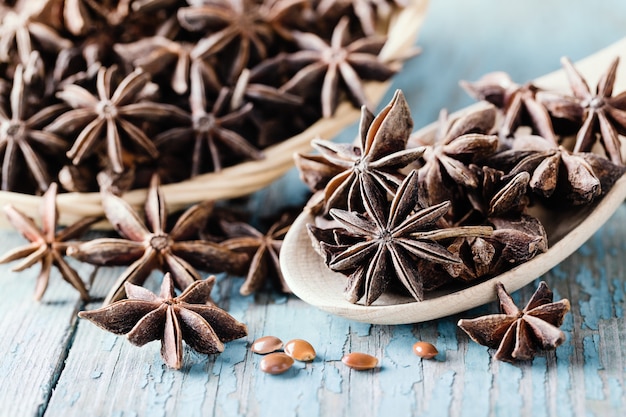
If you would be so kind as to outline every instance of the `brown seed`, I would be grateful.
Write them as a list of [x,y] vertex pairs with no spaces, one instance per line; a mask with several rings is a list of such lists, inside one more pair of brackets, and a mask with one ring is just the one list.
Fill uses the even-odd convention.
[[341,361],[347,366],[356,370],[367,370],[372,369],[376,367],[378,363],[378,359],[375,357],[368,354],[358,352],[354,352],[344,356]]
[[250,348],[252,352],[259,354],[267,354],[278,350],[282,348],[283,344],[282,340],[274,336],[265,336],[255,340],[252,344]]
[[280,352],[275,352],[267,355],[261,360],[260,365],[260,369],[264,372],[271,374],[280,374],[285,372],[294,364],[294,359],[284,353]]
[[284,352],[291,357],[296,360],[306,362],[311,361],[315,359],[316,355],[315,349],[313,347],[308,341],[300,339],[293,339],[286,343],[284,347]]
[[438,353],[438,351],[434,345],[430,343],[426,342],[418,341],[413,346],[413,350],[416,355],[422,358],[427,359],[431,359],[435,357]]

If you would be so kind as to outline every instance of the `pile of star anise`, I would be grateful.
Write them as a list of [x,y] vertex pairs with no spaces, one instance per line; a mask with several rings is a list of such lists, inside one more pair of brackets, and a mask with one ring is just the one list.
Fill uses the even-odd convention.
[[309,210],[316,215],[316,223],[308,226],[314,247],[330,269],[346,275],[345,297],[353,303],[373,304],[387,289],[407,293],[419,302],[426,293],[444,287],[449,289],[472,284],[499,274],[544,252],[549,244],[546,232],[534,209],[542,205],[562,214],[569,208],[592,204],[602,197],[625,171],[618,136],[626,134],[626,92],[612,94],[619,59],[613,60],[593,91],[567,58],[563,60],[563,66],[571,86],[572,95],[542,90],[533,84],[517,85],[504,73],[489,74],[477,82],[461,84],[473,97],[490,102],[453,120],[443,111],[435,134],[412,133],[413,125],[408,106],[401,92],[397,92],[389,105],[376,116],[363,108],[357,144],[338,144],[322,140],[312,142],[317,154],[298,156],[296,160],[302,178],[316,193],[309,204]]
[[347,98],[358,105],[367,104],[362,85],[365,80],[385,80],[394,73],[395,63],[381,62],[377,56],[385,42],[382,16],[402,6],[403,1],[253,0],[19,0],[0,3],[0,120],[1,190],[41,194],[54,182],[59,182],[61,190],[85,192],[106,188],[119,194],[128,189],[147,186],[153,173],[158,173],[163,182],[175,182],[244,161],[263,158],[263,148],[289,138],[322,117],[331,117],[339,101]]

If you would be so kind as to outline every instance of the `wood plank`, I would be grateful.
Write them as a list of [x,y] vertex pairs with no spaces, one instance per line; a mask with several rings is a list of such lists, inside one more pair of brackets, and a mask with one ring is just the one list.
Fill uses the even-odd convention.
[[[39,270],[38,265],[20,273],[10,272],[11,264],[0,265],[0,277],[2,289],[2,301],[0,305],[0,365],[0,415],[13,416],[32,416],[41,415],[45,410],[50,396],[62,369],[76,325],[76,313],[82,305],[77,292],[61,278],[57,271],[53,270],[48,289],[40,303],[33,299],[34,286]],[[0,254],[27,242],[16,232],[3,232],[0,244]],[[72,263],[82,276],[88,278],[94,267]]]
[[[554,289],[557,298],[568,297],[572,300],[572,309],[563,326],[569,338],[557,351],[538,356],[533,362],[514,365],[493,361],[487,349],[472,342],[456,328],[457,316],[418,325],[378,326],[356,323],[337,318],[310,307],[293,297],[266,294],[254,297],[240,297],[237,292],[241,279],[220,279],[216,299],[225,304],[233,315],[248,324],[251,335],[244,341],[230,342],[222,355],[211,358],[186,350],[184,368],[180,371],[167,370],[161,362],[158,342],[139,348],[130,345],[124,338],[109,334],[84,321],[80,322],[62,375],[51,399],[46,415],[81,416],[87,414],[122,415],[215,415],[219,416],[332,415],[422,415],[480,416],[497,415],[498,411],[523,416],[582,416],[590,412],[605,416],[619,416],[625,405],[623,397],[626,324],[623,317],[625,288],[623,264],[614,260],[626,252],[626,206],[622,206],[594,238],[568,259],[544,277]],[[285,340],[298,337],[308,339],[317,349],[318,357],[312,364],[297,364],[283,376],[264,375],[257,369],[260,357],[249,352],[247,346],[254,338],[273,333]],[[372,353],[381,360],[381,367],[373,372],[350,371],[339,361],[350,350]],[[412,344],[419,339],[435,342],[441,353],[435,361],[422,361],[411,353]],[[101,270],[96,279],[96,288],[103,294],[112,272]],[[514,299],[522,305],[535,289],[530,286],[514,294]],[[468,317],[495,311],[497,305],[491,304],[462,314]]]

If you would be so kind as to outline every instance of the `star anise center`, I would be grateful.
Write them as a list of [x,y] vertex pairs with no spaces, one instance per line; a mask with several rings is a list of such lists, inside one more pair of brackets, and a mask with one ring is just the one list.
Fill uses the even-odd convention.
[[346,60],[348,54],[345,48],[328,48],[323,52],[322,57],[324,61],[329,64],[337,64],[342,62]]
[[359,173],[368,172],[369,168],[368,167],[368,163],[365,158],[359,158],[357,159],[356,159],[353,165],[353,170],[357,173]]
[[213,130],[216,124],[216,120],[214,115],[209,113],[203,113],[198,115],[193,118],[193,125],[195,130],[199,132],[205,133],[209,132]]
[[101,101],[98,105],[96,110],[99,116],[103,118],[113,118],[117,117],[118,113],[117,107],[111,101],[107,100],[105,101]]
[[0,131],[4,137],[10,138],[15,141],[19,141],[22,137],[23,138],[25,133],[25,129],[24,122],[19,120],[9,120],[2,123],[0,127]]
[[589,108],[593,110],[596,110],[601,108],[605,105],[605,101],[603,97],[599,96],[596,96],[582,103],[584,108]]
[[155,235],[151,237],[150,242],[150,246],[156,250],[158,251],[162,251],[166,249],[170,246],[171,240],[168,235],[163,234],[165,235]]
[[393,235],[391,231],[387,229],[381,229],[379,233],[378,238],[381,242],[382,243],[387,244],[393,242]]

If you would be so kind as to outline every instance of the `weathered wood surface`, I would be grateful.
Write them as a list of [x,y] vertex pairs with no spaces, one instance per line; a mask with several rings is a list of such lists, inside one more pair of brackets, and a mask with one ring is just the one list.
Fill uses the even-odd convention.
[[[0,416],[220,416],[413,415],[436,416],[623,416],[626,412],[626,266],[626,208],[624,204],[602,229],[576,253],[543,277],[554,289],[557,298],[568,297],[573,305],[564,325],[568,340],[557,351],[537,357],[533,362],[514,365],[492,361],[488,350],[472,342],[455,327],[457,319],[496,311],[493,303],[460,315],[418,325],[372,326],[343,320],[311,308],[295,298],[266,293],[255,297],[240,297],[237,291],[243,279],[221,277],[214,294],[217,301],[250,327],[250,336],[245,340],[230,342],[221,356],[207,357],[186,349],[182,371],[169,371],[161,362],[158,342],[138,348],[75,317],[79,309],[97,307],[97,303],[84,306],[71,288],[55,274],[42,303],[32,301],[36,269],[14,275],[5,264],[0,267],[2,298],[0,309]],[[557,69],[560,55],[568,55],[575,61],[623,37],[626,4],[617,0],[587,3],[576,7],[566,0],[517,2],[433,0],[420,42],[425,50],[394,83],[405,91],[415,115],[416,128],[433,121],[442,105],[453,111],[472,102],[457,86],[457,79],[473,80],[492,70],[507,70],[520,82]],[[258,371],[259,357],[248,352],[248,343],[265,334],[310,340],[320,356],[312,364],[299,364],[282,376],[269,376]],[[255,196],[251,207],[258,216],[279,206],[302,201],[306,192],[293,171],[284,180]],[[338,360],[349,351],[364,351],[379,357],[382,366],[374,372],[351,372]],[[102,296],[119,269],[99,269],[73,263],[93,285],[94,294]],[[420,361],[410,350],[417,339],[433,342],[441,353],[434,361]],[[17,233],[0,231],[0,252],[25,242]],[[513,295],[516,300],[523,303],[534,290],[531,285]],[[353,128],[342,137],[347,141],[355,135]]]

